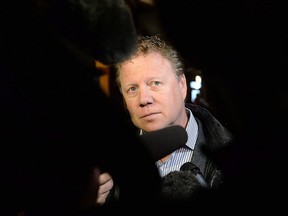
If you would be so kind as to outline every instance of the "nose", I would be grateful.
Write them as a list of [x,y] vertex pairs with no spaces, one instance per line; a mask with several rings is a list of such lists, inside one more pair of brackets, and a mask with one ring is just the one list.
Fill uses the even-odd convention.
[[149,88],[142,88],[140,89],[139,90],[139,105],[140,107],[144,107],[145,106],[153,103],[153,98],[150,91],[149,92]]

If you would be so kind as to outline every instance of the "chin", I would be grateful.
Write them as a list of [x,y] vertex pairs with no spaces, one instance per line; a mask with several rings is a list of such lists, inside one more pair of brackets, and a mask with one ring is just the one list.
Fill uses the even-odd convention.
[[151,125],[148,126],[144,127],[143,131],[144,130],[146,132],[150,132],[162,129],[168,126]]

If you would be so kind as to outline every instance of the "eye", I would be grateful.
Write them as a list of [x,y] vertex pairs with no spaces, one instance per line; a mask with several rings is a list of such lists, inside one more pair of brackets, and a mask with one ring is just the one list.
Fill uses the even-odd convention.
[[130,87],[128,90],[128,92],[132,92],[131,93],[136,91],[136,87],[134,86]]
[[162,84],[162,82],[158,81],[153,81],[149,84],[152,86],[158,86]]
[[130,87],[126,90],[126,94],[128,97],[132,97],[136,95],[137,91],[137,87],[136,86],[132,86]]

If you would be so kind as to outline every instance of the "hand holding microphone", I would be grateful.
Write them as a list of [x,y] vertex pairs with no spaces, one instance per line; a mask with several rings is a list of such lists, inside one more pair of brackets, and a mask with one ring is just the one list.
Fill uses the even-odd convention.
[[[180,148],[185,146],[188,136],[186,131],[183,127],[179,126],[171,126],[165,128],[147,133],[140,136],[140,140],[144,145],[147,149],[149,154],[151,155],[153,160],[156,161],[170,154],[176,150]],[[114,183],[113,178],[109,173],[106,172],[99,174],[99,187],[97,199],[96,204],[101,206],[106,203],[108,199],[112,196],[117,199],[119,195],[119,190],[118,186]]]

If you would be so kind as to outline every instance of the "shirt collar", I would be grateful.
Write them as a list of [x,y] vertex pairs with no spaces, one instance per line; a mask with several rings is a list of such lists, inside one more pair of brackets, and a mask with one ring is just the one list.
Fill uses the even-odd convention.
[[186,143],[186,146],[193,150],[197,139],[198,131],[198,125],[194,116],[193,115],[191,110],[187,108],[186,107],[186,111],[188,115],[188,122],[186,127],[186,131],[188,136],[188,139]]

